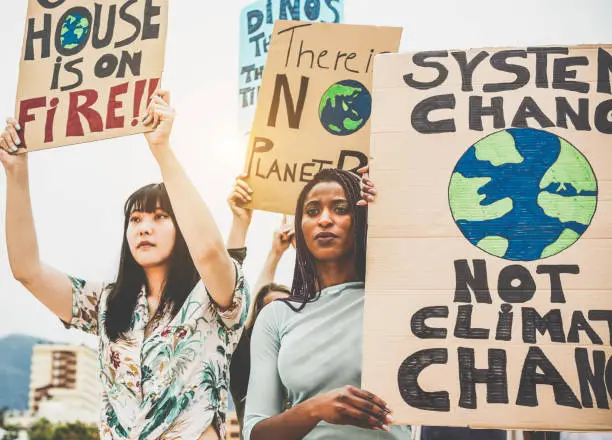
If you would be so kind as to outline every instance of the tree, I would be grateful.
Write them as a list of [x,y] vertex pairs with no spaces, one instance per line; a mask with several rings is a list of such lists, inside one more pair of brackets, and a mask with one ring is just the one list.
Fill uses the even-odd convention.
[[98,430],[95,426],[91,426],[78,422],[57,426],[50,440],[99,440],[99,435]]
[[37,421],[29,428],[28,433],[30,440],[53,440],[54,428],[52,424],[48,420],[43,418]]

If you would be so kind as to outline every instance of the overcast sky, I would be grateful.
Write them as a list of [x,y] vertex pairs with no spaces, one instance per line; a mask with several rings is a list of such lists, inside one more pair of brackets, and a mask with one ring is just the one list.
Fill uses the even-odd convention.
[[[198,1],[192,0],[171,0],[169,29],[163,86],[173,92],[173,103],[178,112],[173,135],[173,145],[191,178],[212,210],[224,235],[229,231],[231,215],[225,201],[234,178],[242,169],[246,146],[237,131],[238,111],[237,105],[239,12],[249,0]],[[60,269],[86,279],[112,279],[116,270],[122,231],[122,206],[127,196],[138,187],[160,179],[160,174],[142,135],[30,154],[31,186],[35,218],[42,259]],[[345,22],[355,24],[396,25],[404,28],[401,51],[490,46],[562,45],[589,43],[612,43],[612,0],[517,0],[509,1],[471,0],[345,0]],[[54,317],[11,277],[6,254],[4,230],[5,190],[5,173],[0,171],[0,337],[12,333],[25,333],[59,341],[83,342],[93,346],[95,339],[64,329]],[[20,52],[27,4],[26,0],[4,0],[0,33],[3,49],[0,65],[0,116],[13,114]],[[248,238],[249,254],[246,265],[247,278],[254,283],[269,248],[272,232],[281,219],[279,215],[257,212]],[[278,275],[279,282],[291,283],[293,256],[291,250],[281,264]]]

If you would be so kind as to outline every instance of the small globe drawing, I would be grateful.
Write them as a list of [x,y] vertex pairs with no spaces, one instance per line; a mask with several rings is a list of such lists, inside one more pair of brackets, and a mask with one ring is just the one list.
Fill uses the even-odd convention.
[[596,177],[587,159],[568,141],[546,131],[528,128],[511,128],[491,134],[470,147],[459,160],[452,174],[449,186],[449,204],[455,223],[468,241],[489,254],[511,261],[531,261],[546,258],[560,253],[577,241],[589,226],[596,210],[598,190]]
[[353,80],[344,80],[334,84],[326,90],[321,99],[319,107],[319,118],[324,128],[329,132],[335,135],[344,136],[352,134],[358,131],[366,124],[370,117],[372,100],[371,95],[367,88],[360,82]]
[[86,37],[89,31],[90,24],[88,19],[83,15],[74,13],[67,16],[62,25],[61,32],[61,44],[64,49],[72,49],[78,46]]

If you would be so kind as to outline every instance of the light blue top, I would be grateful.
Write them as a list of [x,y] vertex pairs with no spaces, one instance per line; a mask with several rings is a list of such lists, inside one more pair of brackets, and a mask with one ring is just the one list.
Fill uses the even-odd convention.
[[[244,439],[249,440],[252,429],[258,422],[282,412],[286,389],[289,405],[294,406],[318,394],[348,385],[360,387],[362,366],[362,332],[364,296],[364,283],[353,282],[325,288],[317,301],[310,303],[300,312],[294,312],[285,303],[277,301],[265,307],[259,316],[253,331],[251,346],[251,370],[246,405],[244,427]],[[321,421],[304,439],[311,440],[333,439],[338,440],[406,440],[410,439],[410,428],[394,426],[390,432],[368,430],[351,426],[332,425]]]

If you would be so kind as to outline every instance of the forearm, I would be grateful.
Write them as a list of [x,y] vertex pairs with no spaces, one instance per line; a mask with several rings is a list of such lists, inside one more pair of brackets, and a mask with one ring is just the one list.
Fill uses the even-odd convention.
[[221,235],[211,213],[170,148],[161,148],[153,152],[160,167],[164,183],[168,192],[177,222],[184,237],[195,265],[215,302],[222,307],[229,307],[232,302],[235,280],[234,266],[227,252]]
[[264,285],[274,282],[275,274],[282,255],[272,249],[268,254],[261,272],[254,289],[254,292],[258,292]]
[[317,406],[316,397],[308,400],[288,410],[259,422],[254,426],[250,434],[250,440],[267,440],[271,438],[278,440],[300,440],[313,430],[321,420],[316,411]]
[[237,249],[245,247],[246,239],[248,228],[250,223],[248,221],[240,219],[234,216],[227,242],[227,249]]
[[31,278],[41,266],[31,204],[29,185],[28,171],[27,167],[7,173],[6,232],[9,263],[14,277],[19,281],[24,282]]

